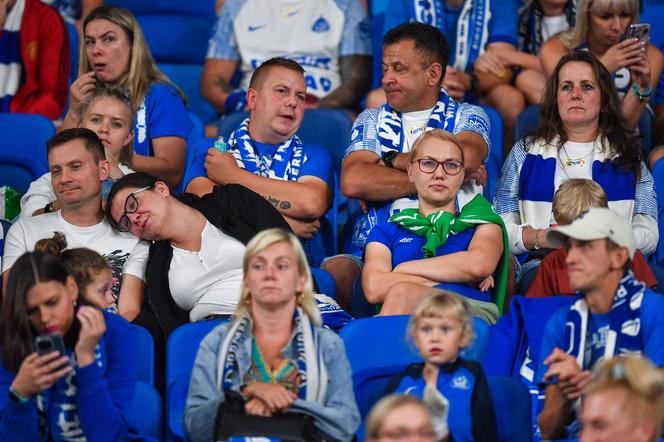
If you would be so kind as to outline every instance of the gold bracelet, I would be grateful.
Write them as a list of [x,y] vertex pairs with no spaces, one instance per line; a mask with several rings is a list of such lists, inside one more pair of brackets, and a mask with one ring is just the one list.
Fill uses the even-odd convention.
[[535,229],[535,240],[533,245],[533,249],[535,250],[539,250],[542,248],[539,241],[539,235],[540,229]]

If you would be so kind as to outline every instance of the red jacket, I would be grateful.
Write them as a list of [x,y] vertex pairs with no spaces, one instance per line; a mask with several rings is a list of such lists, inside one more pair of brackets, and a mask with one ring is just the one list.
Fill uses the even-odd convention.
[[64,110],[68,92],[68,82],[71,65],[68,37],[68,32],[64,23],[57,11],[38,0],[26,0],[19,36],[22,64],[22,81],[16,94],[12,99],[10,105],[10,111],[14,113],[31,113],[43,115],[53,120],[60,118]]

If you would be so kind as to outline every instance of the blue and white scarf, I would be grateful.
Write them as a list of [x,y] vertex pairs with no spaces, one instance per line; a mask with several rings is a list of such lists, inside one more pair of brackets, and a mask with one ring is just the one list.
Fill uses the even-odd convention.
[[[632,272],[628,270],[623,277],[614,297],[610,313],[609,328],[606,338],[603,359],[609,359],[616,355],[640,355],[642,351],[642,339],[640,323],[640,311],[646,287],[645,283],[635,279]],[[588,321],[588,305],[582,293],[568,311],[565,332],[565,342],[569,342],[570,346],[566,353],[573,355],[582,369],[590,368],[585,366],[585,355]]]
[[10,102],[17,92],[21,83],[22,67],[22,60],[20,40],[20,30],[25,4],[25,0],[18,0],[11,10],[7,14],[5,22],[2,30],[2,39],[0,39],[0,52],[2,72],[0,76],[0,112],[9,112],[10,108]]
[[[560,161],[558,147],[558,140],[554,140],[550,143],[545,143],[541,140],[529,141],[526,147],[527,154],[519,173],[518,194],[521,222],[537,228],[549,228],[551,219],[553,198],[556,190],[555,185],[555,177],[557,169],[557,165]],[[621,170],[612,161],[615,157],[616,153],[609,153],[604,146],[609,146],[599,135],[595,142],[595,146],[593,154],[592,173],[591,179],[601,185],[605,192],[611,209],[631,220],[633,212],[636,194],[636,183],[634,173]]]
[[[403,152],[404,132],[402,125],[402,113],[392,109],[389,104],[386,104],[379,109],[377,125],[377,137],[380,144],[382,153],[384,154],[390,151]],[[437,102],[427,123],[427,129],[441,129],[453,132],[456,124],[457,116],[460,104],[448,96],[445,92],[441,91]]]
[[[324,363],[315,327],[304,312],[298,307],[294,314],[294,335],[293,340],[296,346],[297,359],[296,364],[300,378],[299,391],[299,398],[309,401],[322,402],[325,397],[328,380],[327,370]],[[225,338],[221,344],[218,359],[216,385],[218,391],[227,391],[233,389],[233,377],[239,375],[238,355],[247,342],[251,343],[252,325],[251,317],[245,316],[234,320]]]
[[272,158],[265,156],[257,156],[248,130],[249,118],[246,118],[241,124],[230,136],[228,142],[228,151],[232,154],[240,168],[257,175],[264,177],[289,181],[297,181],[299,176],[303,160],[303,146],[301,140],[295,135],[279,145]]
[[[465,0],[457,22],[455,55],[454,60],[454,68],[464,72],[472,67],[475,61],[483,52],[488,40],[489,32],[488,24],[491,17],[490,6],[491,0]],[[413,0],[416,21],[436,26],[445,35],[444,2],[431,0]]]

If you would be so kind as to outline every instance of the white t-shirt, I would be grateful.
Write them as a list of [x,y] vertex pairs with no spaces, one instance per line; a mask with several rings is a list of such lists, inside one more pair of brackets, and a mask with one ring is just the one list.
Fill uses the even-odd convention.
[[562,15],[554,16],[542,16],[542,41],[545,42],[550,38],[560,32],[566,31],[569,27],[567,20],[566,15]]
[[172,246],[173,253],[168,276],[171,295],[178,306],[183,309],[189,311],[190,321],[197,321],[214,314],[223,315],[229,315],[234,313],[240,298],[241,283],[243,278],[242,263],[245,250],[244,244],[207,222],[201,234],[201,251],[189,251]]
[[[570,179],[575,178],[592,179],[592,165],[594,158],[595,150],[595,146],[594,142],[579,142],[567,141],[559,151],[556,163],[556,168],[554,180],[555,185],[555,189],[558,189],[562,183]],[[552,213],[551,220],[551,225],[557,224]]]
[[60,232],[65,235],[67,242],[67,248],[87,247],[97,252],[106,258],[113,270],[114,282],[113,291],[116,297],[119,293],[122,274],[132,275],[145,281],[145,271],[149,250],[148,243],[137,238],[130,234],[115,231],[105,219],[98,224],[88,227],[79,227],[65,221],[58,211],[26,219],[19,219],[9,230],[5,243],[2,273],[10,269],[19,257],[25,253],[34,250],[34,246],[38,240],[53,237],[55,232]]
[[[427,125],[434,107],[420,111],[415,111],[402,114],[402,124],[404,136],[403,153],[407,153],[411,151],[412,147],[419,136],[428,130]],[[462,207],[479,193],[483,191],[482,186],[477,185],[473,182],[468,181],[463,183],[457,195],[459,209]],[[405,197],[395,200],[392,204],[392,213],[408,208],[418,208],[419,204],[416,196],[412,198]]]

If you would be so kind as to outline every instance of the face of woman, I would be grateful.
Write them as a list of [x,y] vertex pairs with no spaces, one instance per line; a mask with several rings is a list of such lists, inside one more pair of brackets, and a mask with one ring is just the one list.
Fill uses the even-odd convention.
[[[429,137],[418,149],[415,160],[408,166],[408,174],[411,182],[415,185],[419,198],[433,205],[443,205],[454,199],[463,182],[464,176],[461,153],[458,147],[451,142]],[[439,162],[431,174],[425,171],[433,169],[434,163]]]
[[598,125],[601,106],[601,94],[597,79],[591,66],[584,62],[571,62],[564,65],[559,72],[559,81],[557,93],[557,103],[560,116],[564,127],[569,128],[593,125]]
[[620,42],[624,36],[629,25],[633,20],[633,14],[626,12],[612,12],[599,10],[595,11],[591,10],[589,13],[589,26],[588,37],[605,46],[612,46]]
[[647,429],[640,423],[634,421],[634,417],[623,405],[626,398],[626,392],[618,389],[610,389],[603,391],[599,391],[584,397],[580,419],[582,428],[580,435],[580,442],[617,442],[621,441],[646,442],[653,436],[654,428]]
[[104,19],[98,19],[89,22],[85,28],[84,42],[87,59],[95,73],[97,79],[105,83],[112,84],[119,80],[125,72],[129,71],[129,63],[131,55],[131,43],[127,35],[119,25]]
[[290,244],[286,242],[277,242],[267,247],[249,259],[247,270],[244,277],[244,283],[251,296],[252,307],[259,305],[266,308],[286,305],[296,306],[296,294],[304,289],[306,281],[306,275],[300,275],[297,258]]
[[379,432],[378,438],[371,439],[372,442],[388,442],[392,441],[409,442],[435,442],[435,436],[429,416],[421,405],[408,404],[393,410],[385,417],[384,422]]
[[38,334],[53,333],[63,335],[70,329],[74,316],[74,304],[78,295],[78,291],[74,279],[70,275],[64,285],[58,281],[39,282],[28,290],[26,296],[26,309],[29,320],[33,328]]
[[126,188],[117,192],[112,200],[111,215],[115,223],[122,224],[121,220],[126,216],[131,225],[129,232],[139,238],[150,241],[166,239],[163,232],[163,227],[168,224],[167,216],[166,197],[171,194],[165,184],[158,181],[152,189]]
[[125,104],[116,99],[109,97],[102,97],[93,101],[88,107],[86,112],[82,118],[81,126],[96,132],[103,144],[108,158],[117,157],[124,146],[126,146],[133,138],[132,130],[133,128],[130,111]]

